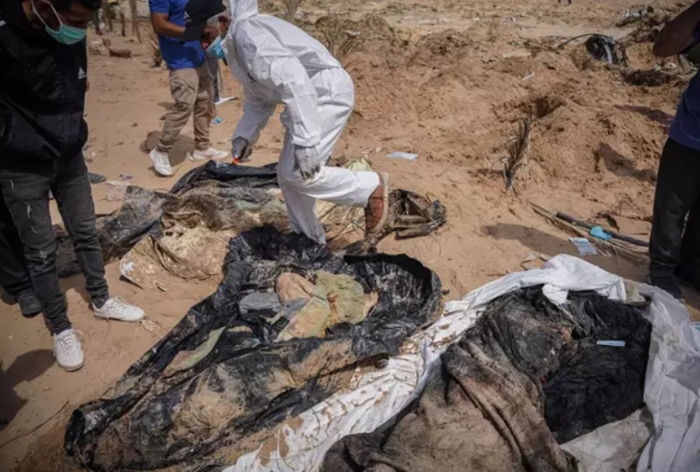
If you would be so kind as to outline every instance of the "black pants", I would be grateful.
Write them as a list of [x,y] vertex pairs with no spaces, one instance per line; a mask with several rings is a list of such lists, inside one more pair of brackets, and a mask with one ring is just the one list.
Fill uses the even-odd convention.
[[700,152],[686,147],[668,138],[661,157],[654,203],[653,224],[649,250],[650,258],[650,272],[652,277],[670,277],[679,267],[687,276],[700,278]]
[[24,291],[32,288],[31,280],[29,274],[26,261],[23,252],[23,247],[16,227],[13,222],[5,202],[4,195],[0,191],[0,286],[10,295],[15,296]]
[[86,286],[94,304],[100,307],[109,297],[108,289],[104,276],[104,266],[96,229],[96,221],[87,169],[82,154],[71,157],[44,161],[13,159],[4,156],[0,161],[0,187],[12,220],[17,228],[33,287],[37,297],[42,304],[47,324],[52,333],[56,334],[71,327],[67,317],[65,300],[60,288],[56,266],[56,240],[50,215],[48,194],[51,189],[57,203],[64,223],[74,245],[77,259],[86,278]]

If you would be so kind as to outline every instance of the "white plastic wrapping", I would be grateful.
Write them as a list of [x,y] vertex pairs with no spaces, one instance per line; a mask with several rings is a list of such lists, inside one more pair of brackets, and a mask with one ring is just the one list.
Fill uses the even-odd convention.
[[[474,324],[486,304],[501,295],[527,286],[544,285],[543,292],[556,304],[565,303],[569,291],[593,290],[614,299],[626,300],[624,280],[580,259],[565,255],[552,258],[542,269],[509,275],[475,290],[460,301],[448,303],[443,317],[424,331],[416,334],[405,342],[399,356],[390,359],[382,370],[357,370],[350,391],[338,394],[282,425],[276,435],[255,451],[243,456],[224,472],[281,471],[308,472],[318,470],[328,449],[341,438],[350,434],[370,432],[395,415],[423,389],[430,370],[446,348]],[[616,472],[634,462],[643,446],[638,471],[679,472],[700,471],[700,332],[691,328],[685,307],[666,294],[649,286],[639,285],[640,293],[653,298],[647,315],[653,326],[645,388],[645,401],[653,419],[653,437],[648,441],[650,433],[639,412],[622,421],[607,425],[563,446],[579,459],[581,470],[587,472]]]

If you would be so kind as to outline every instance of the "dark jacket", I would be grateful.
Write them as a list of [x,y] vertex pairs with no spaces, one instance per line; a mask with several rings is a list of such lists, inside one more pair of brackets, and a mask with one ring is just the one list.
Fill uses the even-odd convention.
[[84,113],[87,71],[87,56],[85,40],[72,46],[61,45],[41,30],[33,29],[26,18],[20,0],[0,0],[0,167],[5,159],[53,159],[65,157],[72,157],[81,152],[88,135],[87,126],[83,118]]

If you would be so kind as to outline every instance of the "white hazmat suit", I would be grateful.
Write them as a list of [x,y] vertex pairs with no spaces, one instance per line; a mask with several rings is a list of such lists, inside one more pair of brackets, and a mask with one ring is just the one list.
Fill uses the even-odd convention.
[[[295,232],[304,234],[321,244],[325,243],[325,231],[314,213],[315,200],[319,199],[352,206],[367,206],[370,195],[380,186],[380,176],[374,172],[355,172],[345,169],[325,166],[351,114],[354,104],[354,85],[349,75],[322,44],[294,25],[272,16],[258,14],[257,0],[231,0],[231,25],[224,41],[224,51],[231,71],[243,86],[245,94],[244,113],[231,139],[243,138],[252,146],[256,143],[261,132],[279,104],[286,105],[280,120],[287,130],[278,168],[278,180],[287,206],[291,228]],[[304,180],[295,164],[295,150],[299,148],[306,148],[319,160],[320,170],[312,179]]]

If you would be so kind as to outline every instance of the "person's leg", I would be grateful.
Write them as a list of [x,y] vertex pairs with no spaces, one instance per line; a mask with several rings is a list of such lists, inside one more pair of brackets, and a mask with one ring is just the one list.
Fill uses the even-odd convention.
[[98,317],[123,321],[140,321],[144,316],[144,312],[139,308],[128,304],[119,298],[111,298],[105,278],[105,272],[102,252],[97,233],[96,220],[87,169],[82,153],[77,156],[56,161],[57,167],[52,187],[66,228],[73,241],[77,260],[86,279],[86,287],[91,297],[93,313]]
[[196,70],[199,79],[198,88],[194,110],[194,120],[195,150],[190,159],[197,161],[207,159],[224,159],[229,153],[217,150],[211,146],[209,132],[211,123],[215,115],[214,94],[212,76],[209,67],[206,63]]
[[155,171],[162,176],[169,176],[173,173],[168,155],[179,135],[192,114],[197,94],[199,79],[195,69],[182,69],[178,70],[171,70],[169,76],[171,93],[175,103],[166,114],[165,121],[161,135],[155,148],[149,154]]
[[326,240],[324,228],[316,216],[314,211],[316,199],[298,191],[291,185],[287,183],[288,179],[293,177],[294,147],[290,133],[286,131],[284,143],[278,167],[278,179],[280,188],[282,191],[289,218],[291,230],[296,233],[303,234],[320,244],[325,244]]
[[[367,206],[370,197],[380,184],[380,177],[376,172],[366,171],[351,171],[347,169],[326,166],[351,114],[354,104],[354,93],[351,81],[343,69],[323,71],[315,76],[313,80],[318,89],[330,90],[330,93],[318,97],[319,118],[322,128],[322,137],[318,148],[322,161],[322,168],[312,181],[304,181],[295,166],[294,149],[289,136],[285,140],[285,144],[278,167],[278,179],[285,198],[291,225],[293,231],[300,232],[321,243],[325,242],[325,234],[313,211],[316,199],[352,206]],[[288,117],[283,117],[283,122],[288,122]]]
[[67,231],[71,238],[75,249],[76,258],[86,279],[86,288],[95,306],[102,306],[110,298],[105,276],[103,257],[97,234],[95,213],[88,173],[83,156],[79,154],[73,157],[57,160],[55,178],[52,186],[52,190]]
[[215,57],[209,57],[207,60],[207,65],[211,74],[213,90],[213,100],[215,104],[219,101],[220,97],[219,92],[218,82],[219,68],[219,59]]
[[2,192],[0,192],[0,262],[0,286],[9,294],[16,297],[21,292],[32,289],[31,281],[23,253],[23,248],[16,228],[8,209]]
[[31,166],[23,168],[17,166],[0,169],[0,188],[24,249],[24,253],[35,293],[42,305],[47,326],[52,333],[56,335],[71,328],[71,324],[67,316],[65,300],[59,284],[56,267],[56,241],[49,209],[48,192],[52,177],[52,162],[37,161]]
[[214,117],[214,95],[212,75],[207,64],[205,64],[195,70],[198,76],[198,82],[196,98],[194,106],[194,124],[195,146],[197,150],[206,150],[211,147],[209,134],[211,122]]
[[98,9],[94,12],[93,17],[93,21],[95,29],[95,31],[98,35],[102,34],[100,26],[100,9]]
[[41,304],[34,293],[21,241],[17,230],[5,202],[3,194],[0,190],[0,287],[15,299],[18,304],[22,315],[28,317],[39,314],[42,310]]
[[128,7],[126,0],[122,0],[119,5],[119,17],[121,25],[121,36],[126,37],[127,11]]
[[675,296],[680,296],[680,291],[673,281],[673,274],[680,261],[683,231],[686,216],[700,194],[700,153],[668,139],[661,156],[655,195],[653,220],[649,251],[650,259],[650,275],[652,283],[659,286]]
[[113,32],[113,21],[115,18],[115,9],[113,4],[109,2],[103,2],[104,14],[109,32]]
[[682,241],[679,266],[678,264],[675,273],[677,277],[693,286],[696,290],[700,290],[700,197],[698,197],[694,203],[687,219]]
[[164,153],[168,153],[192,114],[197,96],[199,77],[195,69],[181,69],[170,71],[169,80],[172,97],[175,103],[166,114],[163,130],[157,145],[157,150]]

